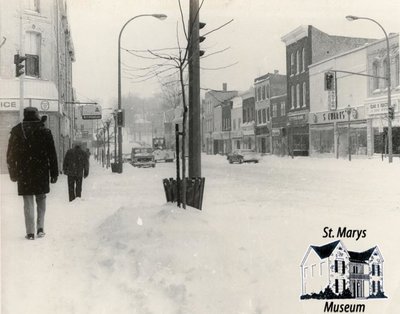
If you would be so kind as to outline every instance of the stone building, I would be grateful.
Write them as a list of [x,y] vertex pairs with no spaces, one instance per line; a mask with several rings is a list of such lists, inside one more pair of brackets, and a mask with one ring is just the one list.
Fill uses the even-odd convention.
[[[75,54],[68,20],[66,0],[37,1],[33,0],[19,1],[0,0],[0,38],[6,38],[0,49],[0,150],[2,151],[0,163],[1,174],[7,172],[5,156],[10,129],[20,121],[20,108],[31,106],[37,107],[41,115],[48,115],[47,126],[51,129],[54,138],[60,165],[67,149],[71,146],[74,136],[74,110],[73,106],[74,96],[72,84],[72,64],[75,60]],[[14,58],[15,54],[26,55],[25,73],[22,77],[24,102],[20,105],[20,78],[16,77]]]

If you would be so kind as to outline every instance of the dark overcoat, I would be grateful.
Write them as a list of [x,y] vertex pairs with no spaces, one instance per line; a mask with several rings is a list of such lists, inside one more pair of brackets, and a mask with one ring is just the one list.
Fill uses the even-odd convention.
[[31,195],[44,194],[50,192],[49,181],[49,176],[57,178],[59,172],[56,151],[52,134],[49,129],[44,127],[43,123],[39,121],[25,121],[12,128],[9,140],[7,152],[7,162],[11,179],[18,182],[18,195]]
[[63,166],[63,170],[64,174],[68,176],[81,177],[87,177],[89,173],[89,158],[86,152],[81,149],[80,146],[76,146],[73,148],[68,150],[64,158]]

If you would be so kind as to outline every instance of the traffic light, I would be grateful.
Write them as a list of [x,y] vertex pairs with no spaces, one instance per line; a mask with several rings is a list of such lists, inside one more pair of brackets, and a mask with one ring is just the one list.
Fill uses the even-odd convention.
[[388,107],[388,115],[391,120],[395,119],[394,118],[394,107]]
[[25,73],[24,69],[25,65],[23,64],[22,64],[26,59],[26,57],[24,56],[20,56],[19,54],[15,54],[17,55],[14,55],[14,63],[16,67],[16,77],[18,77],[24,74]]
[[122,109],[117,111],[117,126],[120,127],[124,127],[125,125],[125,118],[124,109]]
[[325,80],[324,78],[325,86],[325,90],[331,91],[334,90],[334,81],[335,75],[334,77],[334,72],[325,72]]
[[[199,23],[199,30],[200,30],[206,26],[206,23],[200,22]],[[207,37],[201,36],[199,36],[199,43],[203,42],[206,38]],[[200,57],[204,55],[205,53],[205,51],[200,49],[199,51],[199,55]]]

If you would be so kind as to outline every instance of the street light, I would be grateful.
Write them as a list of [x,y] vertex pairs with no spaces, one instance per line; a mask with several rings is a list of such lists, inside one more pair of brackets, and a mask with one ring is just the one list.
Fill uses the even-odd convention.
[[[120,31],[118,39],[118,110],[122,110],[121,101],[121,36],[123,31],[127,25],[129,23],[133,20],[140,17],[149,16],[162,20],[166,19],[168,17],[164,14],[142,14],[134,17],[128,20],[123,26]],[[122,126],[118,126],[118,159],[119,173],[122,173]]]
[[388,90],[387,97],[389,98],[387,99],[388,105],[388,141],[389,159],[389,163],[391,163],[393,159],[392,130],[392,122],[389,113],[392,109],[391,108],[391,84],[390,61],[390,48],[389,39],[387,34],[384,28],[375,20],[371,18],[365,17],[361,17],[350,15],[346,16],[347,21],[352,21],[360,19],[368,20],[373,22],[379,26],[382,30],[384,33],[386,41],[387,49],[387,60],[386,64],[387,68],[387,77],[386,77],[388,84],[387,88]]

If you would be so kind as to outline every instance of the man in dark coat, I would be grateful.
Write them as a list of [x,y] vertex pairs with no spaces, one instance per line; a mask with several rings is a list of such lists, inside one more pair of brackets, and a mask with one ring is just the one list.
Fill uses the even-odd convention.
[[64,174],[68,176],[68,180],[69,202],[73,201],[77,197],[81,197],[82,188],[82,184],[83,178],[86,178],[89,174],[89,160],[86,152],[81,148],[79,144],[75,144],[75,146],[67,151],[64,160],[63,166],[63,170]]
[[37,220],[36,224],[38,237],[44,236],[44,219],[46,208],[46,194],[50,192],[49,181],[49,175],[51,183],[56,183],[59,172],[56,151],[52,134],[50,130],[44,126],[43,122],[40,120],[37,108],[33,107],[29,107],[24,109],[24,117],[23,122],[18,124],[12,128],[8,144],[7,155],[7,161],[10,177],[13,182],[17,182],[18,186],[18,195],[23,195],[25,220],[27,239],[34,240],[35,230],[34,196],[35,196],[37,207]]

